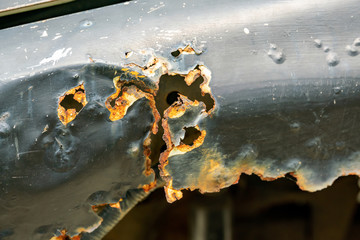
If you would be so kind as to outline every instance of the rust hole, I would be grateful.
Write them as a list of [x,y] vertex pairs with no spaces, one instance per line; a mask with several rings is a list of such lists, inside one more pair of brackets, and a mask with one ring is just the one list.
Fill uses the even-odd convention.
[[117,98],[115,98],[110,101],[110,105],[113,109],[115,107],[115,103]]
[[68,94],[70,95],[66,95],[62,101],[61,100],[60,105],[66,109],[66,110],[70,109],[74,109],[77,111],[75,112],[80,112],[82,110],[83,106],[83,105],[74,99],[74,94]]
[[201,133],[197,128],[193,127],[185,127],[184,130],[185,130],[185,134],[184,139],[181,140],[182,143],[188,145],[188,146],[192,146],[193,145],[195,140],[199,138],[201,135]]
[[167,148],[166,144],[163,144],[160,149],[160,153],[164,152]]
[[[201,85],[204,81],[204,78],[201,76],[194,76],[195,79],[189,87],[185,80],[185,76],[180,74],[165,74],[160,77],[159,82],[159,87],[155,99],[156,107],[160,114],[162,119],[165,110],[173,103],[177,100],[180,94],[185,96],[192,101],[196,100],[204,103],[206,107],[206,111],[209,111],[214,108],[215,102],[211,95],[207,93],[203,95],[201,91]],[[150,158],[153,164],[157,163],[159,159],[161,153],[161,146],[165,145],[163,138],[164,131],[160,123],[159,129],[157,134],[151,136],[151,151]],[[193,141],[188,141],[192,144],[193,144]],[[199,134],[197,137],[201,136]]]
[[87,103],[85,90],[83,84],[80,84],[80,85],[69,90],[62,96],[59,98],[58,113],[59,120],[65,125],[74,120],[79,113],[85,106]]
[[178,50],[171,52],[171,54],[173,57],[177,57],[182,53]]
[[166,102],[170,105],[171,105],[176,101],[178,100],[179,96],[179,92],[177,91],[173,91],[169,93],[166,98]]

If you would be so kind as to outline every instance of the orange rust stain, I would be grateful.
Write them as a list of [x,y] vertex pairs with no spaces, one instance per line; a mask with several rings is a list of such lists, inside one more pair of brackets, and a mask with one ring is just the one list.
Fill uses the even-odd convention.
[[182,116],[186,111],[186,106],[182,104],[178,104],[180,105],[176,105],[171,108],[168,114],[169,118],[178,118]]
[[[226,165],[223,160],[228,157],[217,151],[215,146],[214,149],[201,149],[201,159],[197,162],[201,163],[199,175],[195,177],[191,175],[187,177],[185,184],[190,190],[199,189],[200,193],[213,192],[217,192],[221,189],[237,183],[242,173],[250,175],[255,174],[259,176],[262,180],[271,181],[284,176],[286,173],[281,173],[277,176],[269,177],[265,175],[268,166],[265,165],[261,166],[254,164],[254,159],[256,158],[256,154],[252,156],[249,155],[245,158],[238,159]],[[170,175],[166,175],[168,183],[172,180]],[[163,173],[168,174],[165,168]],[[170,190],[172,185],[169,184]],[[173,198],[169,199],[173,201]],[[164,166],[168,163],[167,161]],[[179,191],[184,189],[179,189]]]
[[[184,76],[184,80],[189,87],[197,78],[201,76],[203,78],[203,82],[200,84],[201,94],[203,96],[205,96],[205,94],[210,94],[210,96],[214,101],[215,102],[215,100],[212,95],[210,86],[211,74],[210,70],[203,65],[198,65],[195,69],[191,70],[188,74]],[[214,107],[207,113],[211,113],[214,110],[215,106],[215,104],[214,103]]]
[[157,124],[160,119],[160,115],[155,106],[155,101],[154,96],[148,93],[142,91],[138,89],[135,85],[127,86],[126,87],[118,88],[115,93],[108,97],[105,103],[106,108],[110,111],[109,119],[112,121],[116,121],[122,119],[126,114],[129,107],[135,102],[140,99],[145,97],[149,100],[149,104],[152,110],[155,120],[153,124],[152,129],[153,134],[156,134],[158,130],[158,126]]
[[124,87],[121,89],[117,89],[116,93],[112,95],[106,100],[105,105],[110,112],[110,115],[109,120],[114,121],[122,119],[126,114],[129,107],[136,101],[144,97],[145,97],[145,93],[139,90],[134,86],[130,86],[128,87]]
[[172,199],[174,199],[173,198],[171,194],[172,192],[168,189],[172,190],[172,178],[169,173],[165,168],[168,164],[168,158],[171,151],[173,147],[173,145],[171,141],[171,137],[169,128],[168,123],[166,119],[162,119],[162,124],[164,131],[164,133],[162,137],[164,141],[166,144],[167,148],[164,152],[160,154],[159,162],[159,166],[158,167],[160,171],[160,175],[166,182],[166,186],[164,187],[165,193],[167,198]]
[[196,68],[192,70],[185,76],[184,80],[189,87],[197,78],[201,76],[201,72],[200,69],[196,69]]
[[182,54],[194,54],[199,55],[203,52],[199,52],[199,53],[194,50],[190,45],[188,45],[183,48],[179,48],[177,49],[178,53],[179,54],[173,55],[173,53],[171,54],[175,57],[177,57],[181,55]]
[[[206,133],[206,131],[205,130],[201,130],[201,135],[194,141],[192,145],[187,145],[183,143],[182,143],[178,146],[177,146],[173,149],[176,151],[185,152],[183,153],[191,151],[196,148],[200,147],[203,143],[205,139]],[[198,126],[196,126],[197,129],[200,130]],[[171,153],[170,154],[171,156]]]
[[168,183],[167,186],[164,187],[165,193],[166,198],[169,203],[171,203],[177,200],[180,200],[183,196],[183,192],[182,194],[181,190],[177,190],[173,189],[172,184],[172,180],[173,182],[172,178]]
[[97,213],[104,207],[107,205],[105,204],[101,204],[97,205],[92,205],[91,207],[94,212]]
[[201,161],[202,165],[199,174],[197,178],[190,178],[186,181],[191,190],[198,189],[201,193],[210,192],[217,192],[221,189],[229,186],[233,184],[238,181],[241,171],[241,167],[238,163],[232,166],[225,166],[223,160],[227,156],[224,156],[219,152],[214,149],[202,149]]
[[177,50],[181,53],[194,54],[196,54],[198,55],[202,53],[198,53],[189,45],[186,46],[186,47],[182,49],[180,48]]
[[[129,107],[135,102],[140,99],[144,97],[149,100],[149,104],[151,108],[154,117],[154,121],[151,128],[152,134],[156,134],[158,131],[158,122],[160,121],[161,117],[156,107],[155,100],[153,94],[154,90],[147,88],[143,81],[122,81],[119,75],[112,80],[116,89],[115,93],[108,97],[105,103],[106,108],[110,111],[109,119],[112,121],[120,120],[125,116]],[[148,176],[154,173],[151,167],[151,161],[150,157],[151,151],[150,147],[151,141],[151,136],[149,135],[144,141],[143,145],[145,160],[145,167],[144,174]],[[143,89],[139,89],[136,85],[130,85],[135,83]]]
[[156,187],[157,183],[156,178],[154,181],[149,184],[146,184],[142,186],[142,189],[146,192],[148,192]]
[[122,198],[119,202],[115,203],[112,203],[108,205],[113,208],[121,209],[120,203],[122,200]]
[[61,230],[61,235],[59,236],[55,236],[50,239],[51,240],[80,240],[81,238],[82,237],[78,235],[71,237],[68,235],[67,236],[67,231],[65,230]]
[[103,209],[104,207],[109,206],[113,208],[116,208],[121,209],[120,204],[121,201],[122,203],[123,199],[120,199],[118,202],[114,203],[109,203],[111,204],[106,203],[102,204],[94,205],[91,206],[93,211],[96,213],[97,213]]
[[[134,85],[139,89],[144,92],[154,94],[155,89],[152,89],[146,86],[145,82],[137,79],[132,79],[127,81],[120,78],[120,76],[117,76],[113,78],[113,83],[116,89],[120,89],[124,87],[125,85],[129,86],[130,85]],[[146,76],[132,74],[137,78],[142,78]],[[133,72],[136,73],[133,70],[131,73]]]
[[[153,169],[151,167],[152,160],[150,159],[151,149],[150,144],[151,146],[151,137],[150,135],[144,140],[143,145],[143,149],[144,149],[143,153],[145,158],[145,167],[144,174],[145,176],[149,176],[154,173]],[[157,129],[157,124],[156,127]]]
[[[171,135],[167,119],[169,118],[169,115],[176,116],[177,111],[173,111],[173,108],[183,109],[178,106],[174,104],[164,111],[164,117],[162,120],[162,126],[164,130],[163,139],[167,145],[167,149],[161,154],[160,153],[159,168],[161,177],[166,181],[166,186],[164,187],[166,198],[169,203],[173,202],[182,198],[182,194],[181,190],[177,190],[172,187],[172,182],[173,180],[170,173],[165,169],[169,162],[168,158],[173,155],[181,153],[182,154],[190,151],[202,145],[204,141],[206,134],[205,130],[200,131],[200,129],[198,126],[194,126],[201,132],[201,135],[195,140],[191,146],[186,144],[182,143],[178,146],[174,146],[171,140]],[[180,95],[182,99],[185,106],[185,112],[187,107],[194,104],[199,104],[197,102],[193,102],[184,97]]]
[[158,122],[159,122],[161,118],[160,114],[157,109],[156,106],[155,100],[154,96],[150,94],[146,94],[145,97],[149,100],[149,104],[152,110],[152,111],[154,118],[154,122],[152,128],[152,133],[155,134],[158,132]]
[[153,57],[149,59],[148,63],[143,67],[137,64],[133,63],[128,64],[127,66],[140,68],[144,75],[151,76],[155,75],[155,74],[158,69],[161,69],[163,73],[167,73],[168,71],[168,63],[164,60],[153,56]]
[[174,119],[174,118],[178,118],[182,116],[190,106],[198,106],[199,104],[199,102],[197,100],[193,101],[189,100],[186,96],[179,94],[180,100],[181,101],[175,102],[167,109],[166,110],[166,114],[165,112],[166,117]]
[[138,77],[139,73],[135,71],[131,71],[130,73],[135,76]]
[[[182,198],[182,190],[177,190],[172,187],[172,177],[166,169],[168,162],[168,158],[172,155],[185,153],[197,148],[203,144],[206,134],[206,130],[200,130],[198,126],[195,127],[200,131],[200,135],[190,146],[183,143],[175,147],[171,140],[171,135],[167,121],[170,118],[178,118],[182,116],[190,106],[199,106],[198,100],[191,101],[186,96],[180,95],[180,100],[172,105],[164,111],[162,120],[160,114],[157,110],[154,97],[158,90],[158,85],[154,90],[147,87],[144,81],[136,80],[122,81],[118,75],[113,80],[116,92],[107,98],[105,105],[110,112],[110,120],[115,121],[123,118],[126,114],[129,107],[136,101],[144,97],[148,99],[155,119],[152,128],[152,134],[158,133],[158,123],[161,119],[164,132],[162,137],[165,142],[167,147],[165,151],[160,154],[159,163],[160,175],[166,182],[165,193],[169,203]],[[204,66],[200,65],[193,69],[186,75],[182,75],[188,87],[200,76],[204,79],[200,86],[202,95],[209,93],[211,98],[214,98],[211,94],[209,85],[211,74],[209,70]],[[161,59],[153,57],[144,68],[136,64],[129,64],[129,66],[134,66],[138,67],[147,75],[152,75],[157,70],[161,68],[167,73],[167,66]],[[151,168],[151,161],[150,157],[151,151],[150,147],[151,143],[151,134],[144,141],[143,145],[145,160],[145,168],[144,175],[154,174]],[[133,71],[129,72],[129,69],[123,67],[122,71],[128,72],[137,78],[144,78],[145,76]],[[157,185],[155,181],[142,187],[144,191],[149,191]],[[182,50],[186,52],[190,52],[194,49],[186,48]],[[232,180],[232,184],[238,180],[238,175]],[[207,112],[209,114],[215,107],[215,103],[213,108]],[[92,208],[96,211],[99,206],[96,206]]]
[[58,117],[59,119],[65,126],[70,122],[74,120],[81,110],[79,111],[78,111],[74,108],[70,108],[66,109],[65,107],[61,105],[66,96],[72,96],[72,99],[82,105],[82,109],[88,103],[86,99],[86,94],[83,83],[80,85],[69,90],[62,96],[59,98],[58,111]]

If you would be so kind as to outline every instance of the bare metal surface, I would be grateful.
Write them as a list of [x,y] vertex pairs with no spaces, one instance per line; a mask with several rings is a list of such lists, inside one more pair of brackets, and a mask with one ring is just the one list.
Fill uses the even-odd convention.
[[[34,228],[47,224],[71,229],[72,234],[78,233],[77,227],[87,227],[100,219],[85,222],[87,214],[76,213],[77,219],[68,211],[77,207],[73,195],[78,195],[79,205],[95,191],[116,192],[111,186],[111,177],[102,168],[85,165],[90,154],[115,175],[122,164],[133,163],[132,159],[137,160],[136,168],[125,173],[135,176],[121,177],[118,181],[125,186],[121,194],[115,194],[119,199],[128,190],[152,182],[143,175],[145,158],[142,151],[127,159],[123,154],[128,150],[140,148],[151,133],[154,120],[154,104],[161,117],[158,127],[164,129],[157,141],[166,141],[166,149],[160,157],[160,173],[165,181],[167,197],[172,201],[181,198],[181,189],[198,189],[202,192],[213,192],[237,182],[241,173],[254,173],[266,180],[272,180],[290,173],[297,178],[297,183],[302,190],[317,191],[330,185],[341,175],[359,175],[359,125],[357,117],[359,97],[359,22],[357,1],[260,1],[160,1],[136,1],[4,30],[0,34],[0,45],[7,47],[0,50],[1,65],[0,80],[2,94],[1,109],[4,138],[0,151],[7,152],[1,159],[2,167],[1,194],[4,217],[0,218],[4,231],[13,231],[12,237],[34,234]],[[59,96],[83,82],[89,102],[73,121],[76,127],[80,126],[75,140],[63,137],[70,144],[80,142],[85,154],[71,169],[72,173],[59,174],[40,160],[35,161],[40,168],[24,170],[36,157],[25,160],[19,159],[20,153],[43,150],[30,147],[47,124],[46,115],[50,116],[55,132],[71,130],[62,126],[56,116]],[[98,118],[94,127],[88,125],[97,113],[101,112],[108,117],[105,101],[115,91],[112,79],[117,73],[123,71],[127,82],[132,76],[143,75],[146,79],[133,84],[139,89],[142,82],[151,89],[160,82],[161,77],[186,79],[200,66],[200,74],[208,84],[180,89],[181,99],[170,106],[162,107],[156,97],[161,92],[166,95],[168,87],[152,91],[156,103],[144,99],[136,101],[124,118],[113,122]],[[53,221],[36,222],[22,209],[31,209],[28,205],[39,201],[30,182],[18,183],[18,176],[27,179],[29,175],[38,184],[37,193],[48,210],[43,212],[53,217]],[[181,152],[181,139],[185,140],[185,128],[195,127],[202,133],[186,151]],[[185,106],[186,96],[191,99],[182,117],[171,118],[171,109]],[[99,136],[108,144],[97,143],[99,156],[84,142]],[[200,89],[203,94],[207,93],[215,99],[214,109],[197,95],[189,96]],[[193,49],[175,56],[170,54],[189,45]],[[58,189],[65,189],[59,192],[72,196],[64,200],[57,197]],[[138,72],[129,75],[121,68],[129,66]],[[115,141],[123,149],[113,148],[108,152],[107,146]],[[94,185],[79,186],[88,178],[93,179]],[[82,172],[82,180],[78,181],[74,171]],[[106,197],[92,204],[109,203]],[[160,146],[152,145],[150,150],[160,152]],[[25,135],[20,143],[16,133]],[[101,176],[109,176],[108,182],[103,182]],[[57,178],[62,180],[52,182],[44,180]],[[135,141],[133,131],[140,131]],[[152,159],[155,168],[159,159]],[[22,220],[13,213],[23,214]],[[52,207],[49,195],[55,199]],[[146,115],[144,122],[139,114]],[[63,185],[67,181],[75,185]],[[59,220],[56,210],[62,214]],[[26,195],[28,202],[21,201]],[[88,204],[84,211],[90,211]]]

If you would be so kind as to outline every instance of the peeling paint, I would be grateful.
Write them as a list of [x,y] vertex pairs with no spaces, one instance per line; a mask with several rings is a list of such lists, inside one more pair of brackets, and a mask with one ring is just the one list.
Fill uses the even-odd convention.
[[71,48],[61,48],[63,49],[59,49],[54,52],[51,57],[42,59],[39,64],[40,65],[46,64],[52,62],[53,65],[55,65],[60,59],[72,54],[71,50],[73,49]]

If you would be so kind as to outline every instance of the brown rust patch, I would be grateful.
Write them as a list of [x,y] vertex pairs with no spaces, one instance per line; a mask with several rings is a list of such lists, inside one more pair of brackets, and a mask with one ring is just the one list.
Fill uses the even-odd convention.
[[59,98],[58,111],[58,116],[60,121],[66,126],[69,122],[73,121],[86,104],[88,103],[86,99],[86,94],[83,83],[80,85],[69,90],[62,96]]

